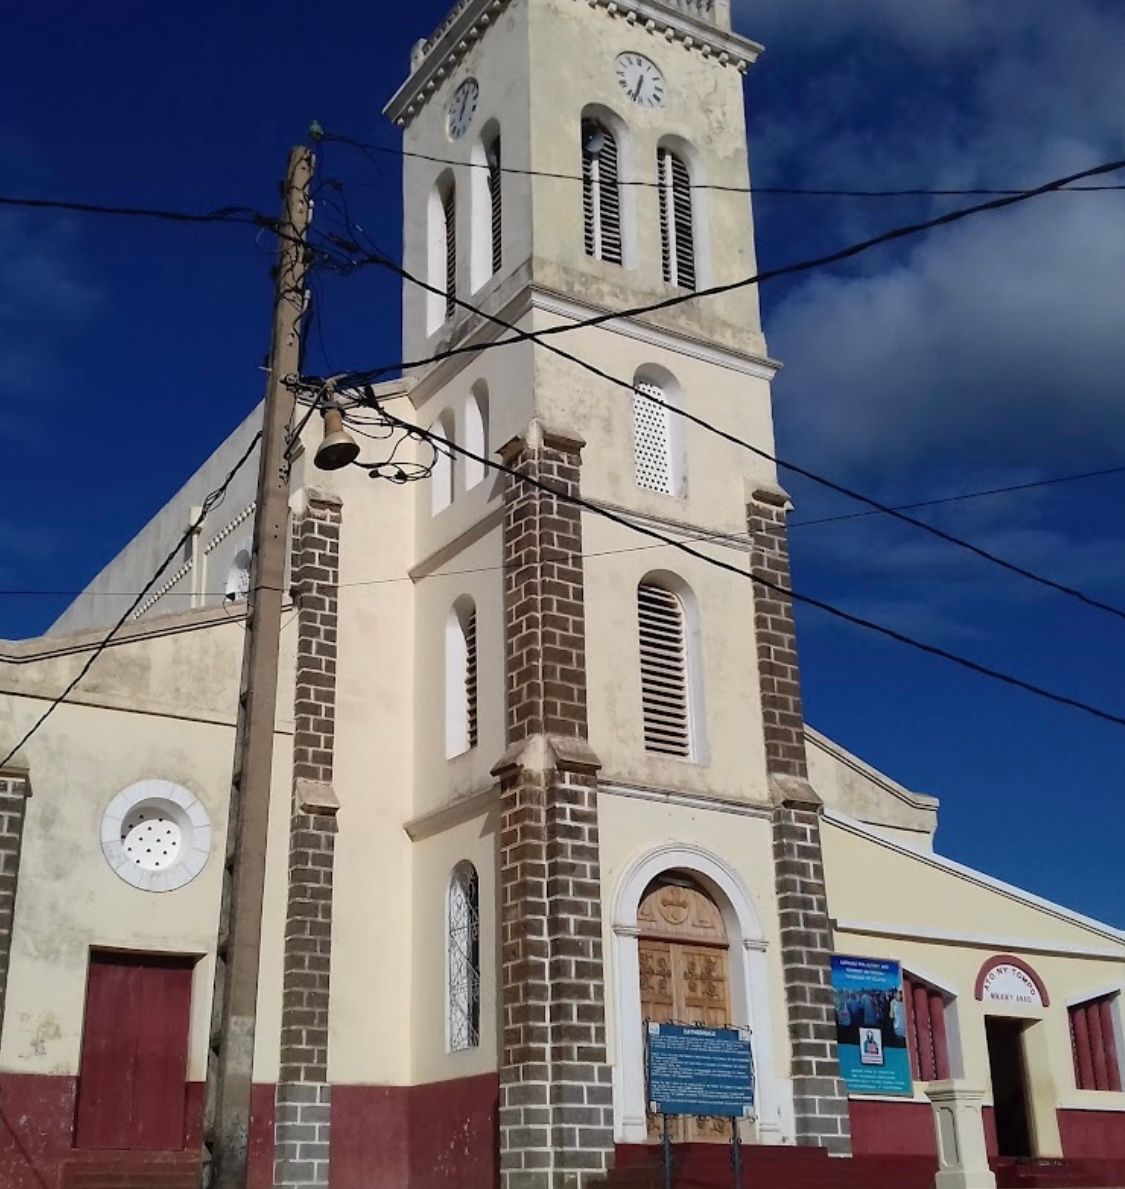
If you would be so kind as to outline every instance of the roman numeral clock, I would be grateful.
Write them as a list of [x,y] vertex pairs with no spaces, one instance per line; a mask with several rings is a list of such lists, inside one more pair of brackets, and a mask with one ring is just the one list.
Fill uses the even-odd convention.
[[665,81],[660,69],[649,59],[635,51],[619,54],[615,61],[616,76],[622,89],[631,100],[640,106],[648,108],[658,108],[664,106],[666,90]]

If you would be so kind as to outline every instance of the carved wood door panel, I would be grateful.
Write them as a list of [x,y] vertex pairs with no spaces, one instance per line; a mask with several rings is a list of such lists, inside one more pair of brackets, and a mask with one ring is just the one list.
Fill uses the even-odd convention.
[[[643,1021],[697,1023],[710,1027],[726,1027],[730,1022],[729,954],[725,927],[719,909],[703,890],[678,883],[658,885],[646,895],[637,916],[642,935],[639,941],[640,987]],[[699,1117],[673,1119],[670,1128],[673,1142],[729,1142],[730,1129],[728,1120]],[[649,1116],[649,1136],[653,1141],[661,1137],[662,1123],[658,1117]]]

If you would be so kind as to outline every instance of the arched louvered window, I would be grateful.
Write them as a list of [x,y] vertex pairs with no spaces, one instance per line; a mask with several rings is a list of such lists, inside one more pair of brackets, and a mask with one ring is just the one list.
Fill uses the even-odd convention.
[[445,268],[445,319],[452,317],[456,310],[457,248],[456,237],[456,186],[450,178],[443,188],[441,197],[444,234]]
[[619,265],[623,262],[623,247],[618,145],[613,133],[601,121],[586,119],[581,123],[584,231],[585,251],[588,256]]
[[647,752],[686,759],[693,758],[692,702],[689,666],[689,642],[684,602],[676,592],[649,578],[639,584],[637,592],[644,743]]
[[480,944],[479,881],[476,869],[469,862],[461,862],[453,871],[449,885],[447,911],[447,990],[448,1012],[447,1018],[448,1044],[450,1051],[460,1051],[477,1047],[480,1040]]
[[458,600],[449,614],[446,627],[446,754],[449,759],[475,748],[478,741],[478,673],[477,618],[475,604],[467,597]]
[[501,139],[498,132],[486,148],[487,177],[490,207],[491,255],[491,269],[493,276],[501,270],[503,254],[502,241],[503,231],[502,174]]
[[489,391],[485,381],[479,381],[466,398],[465,413],[465,449],[475,457],[464,456],[465,489],[470,490],[483,481],[486,474],[485,464],[476,460],[488,457]]
[[637,486],[665,494],[676,494],[676,478],[673,465],[671,415],[666,405],[665,393],[661,386],[643,379],[637,381],[634,390],[634,446],[635,478]]
[[659,202],[664,281],[691,291],[696,288],[696,261],[693,218],[693,203],[690,173],[683,159],[669,148],[661,147],[658,151]]

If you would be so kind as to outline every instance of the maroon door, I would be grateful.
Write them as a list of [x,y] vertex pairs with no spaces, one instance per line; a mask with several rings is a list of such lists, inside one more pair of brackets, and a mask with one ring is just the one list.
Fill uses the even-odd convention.
[[129,954],[93,953],[90,960],[78,1095],[75,1145],[80,1148],[127,1150],[180,1150],[184,1142],[184,1118],[192,971],[196,959]]

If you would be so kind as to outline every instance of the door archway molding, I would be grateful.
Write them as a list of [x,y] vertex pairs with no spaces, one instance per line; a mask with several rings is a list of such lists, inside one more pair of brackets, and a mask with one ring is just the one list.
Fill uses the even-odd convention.
[[613,988],[615,1013],[614,1116],[616,1142],[642,1145],[648,1140],[646,1113],[642,1017],[641,1013],[638,909],[651,880],[670,870],[681,870],[695,877],[712,897],[722,913],[730,945],[731,1005],[735,1023],[751,1026],[757,1086],[758,1142],[773,1144],[793,1142],[791,1110],[784,1110],[785,1088],[775,1071],[767,943],[754,900],[742,879],[724,859],[702,848],[668,843],[637,855],[622,872],[613,904]]

